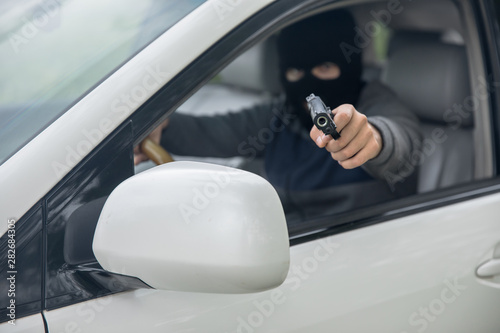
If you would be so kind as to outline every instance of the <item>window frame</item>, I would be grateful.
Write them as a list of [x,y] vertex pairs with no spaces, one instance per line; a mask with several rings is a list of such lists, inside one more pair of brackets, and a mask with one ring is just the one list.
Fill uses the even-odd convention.
[[[480,31],[482,49],[485,50],[484,54],[487,71],[492,76],[487,78],[487,83],[493,86],[494,82],[500,82],[500,2],[496,0],[482,0],[476,7],[476,16],[481,24],[477,24]],[[499,175],[500,157],[500,89],[492,89],[490,93],[491,117],[492,119],[491,123],[493,128],[494,146],[495,175]]]

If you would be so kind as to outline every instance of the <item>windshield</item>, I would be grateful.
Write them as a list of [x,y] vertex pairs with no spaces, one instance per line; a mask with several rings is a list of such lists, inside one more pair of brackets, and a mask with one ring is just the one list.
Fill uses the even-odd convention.
[[67,110],[89,90],[149,43],[206,0],[23,0],[3,0],[0,4],[0,101],[0,165],[27,142]]

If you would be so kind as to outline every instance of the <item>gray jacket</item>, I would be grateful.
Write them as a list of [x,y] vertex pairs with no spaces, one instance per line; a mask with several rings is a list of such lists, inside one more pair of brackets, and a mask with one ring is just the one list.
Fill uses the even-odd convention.
[[[383,139],[383,146],[379,155],[361,167],[374,177],[373,181],[351,184],[345,184],[326,189],[298,191],[292,191],[282,188],[277,188],[285,209],[289,213],[288,220],[301,220],[316,216],[335,213],[384,201],[415,192],[416,174],[409,175],[401,170],[410,157],[411,153],[420,148],[421,136],[418,119],[409,109],[402,104],[391,90],[380,82],[376,81],[365,85],[355,109],[367,116],[370,123],[378,129]],[[197,117],[176,113],[170,119],[169,125],[162,134],[161,144],[173,154],[206,157],[227,157],[242,156],[252,159],[264,157],[267,144],[281,129],[274,121],[278,119],[292,130],[310,141],[309,132],[301,126],[297,119],[283,111],[285,102],[281,99],[238,112],[214,116],[205,116]],[[393,183],[395,178],[399,179],[398,184]],[[404,180],[398,177],[404,173]]]

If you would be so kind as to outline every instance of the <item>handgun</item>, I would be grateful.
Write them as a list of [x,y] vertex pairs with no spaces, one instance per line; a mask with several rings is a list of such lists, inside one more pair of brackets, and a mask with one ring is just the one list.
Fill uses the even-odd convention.
[[320,97],[312,94],[306,98],[308,105],[309,110],[315,126],[320,130],[326,135],[331,135],[334,140],[340,139],[340,135],[337,131],[335,122],[333,121],[331,109],[324,104]]

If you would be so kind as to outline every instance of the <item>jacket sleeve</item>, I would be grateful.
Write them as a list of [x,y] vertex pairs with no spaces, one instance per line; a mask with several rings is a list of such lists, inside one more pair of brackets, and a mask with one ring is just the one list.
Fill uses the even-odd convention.
[[254,157],[263,155],[264,146],[259,143],[259,131],[270,126],[273,115],[273,103],[256,106],[237,112],[207,116],[193,116],[175,112],[169,119],[169,125],[162,131],[161,145],[168,151],[174,154],[184,156],[215,157],[225,158],[238,156],[249,157]]
[[373,176],[380,179],[387,180],[391,177],[398,177],[402,166],[408,163],[413,152],[420,149],[422,137],[419,120],[406,106],[401,103],[395,94],[387,87],[379,82],[372,82],[366,87],[362,94],[358,110],[366,115],[370,123],[380,131],[382,138],[383,146],[379,155],[375,158],[365,163],[362,167]]

